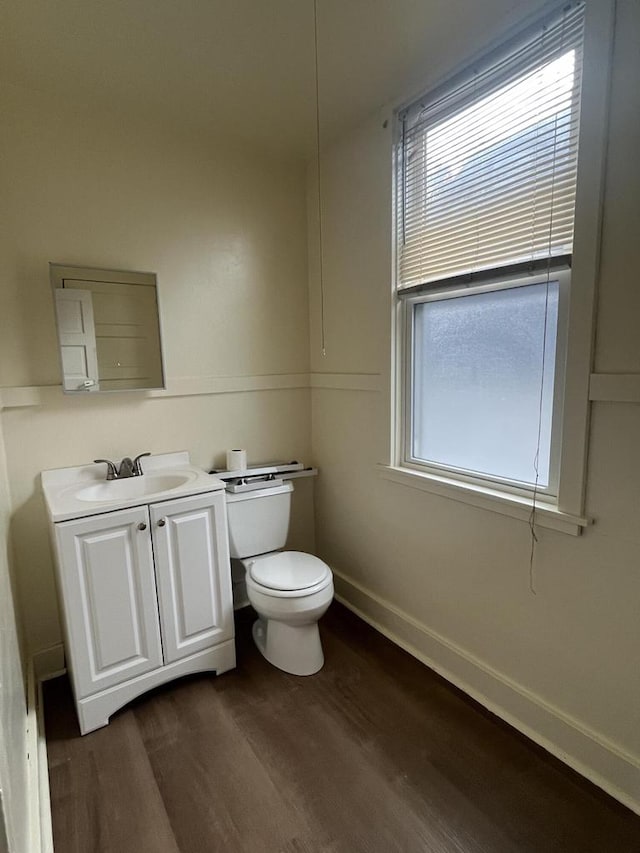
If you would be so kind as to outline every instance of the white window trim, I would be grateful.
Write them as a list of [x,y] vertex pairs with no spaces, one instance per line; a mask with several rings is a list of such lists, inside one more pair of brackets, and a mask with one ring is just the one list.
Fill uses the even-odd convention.
[[[599,269],[600,239],[608,125],[609,91],[615,18],[615,0],[604,0],[598,3],[587,2],[585,7],[584,52],[574,239],[562,423],[563,434],[558,495],[553,502],[539,494],[535,500],[536,524],[576,535],[591,521],[583,516],[589,425],[589,381],[592,370],[596,292]],[[378,467],[383,479],[525,520],[530,518],[534,498],[501,490],[496,484],[486,485],[425,470],[416,470],[403,463],[405,412],[404,370],[406,363],[405,311],[394,287],[392,319],[391,420],[390,464]],[[397,251],[394,214],[393,245],[395,277]],[[398,164],[393,162],[394,198]],[[394,149],[398,150],[398,121]]]
[[[430,473],[409,469],[403,466],[379,465],[378,470],[379,476],[385,480],[420,491],[429,493],[511,517],[529,523],[531,516],[532,498],[508,493],[472,482],[464,483]],[[536,501],[536,525],[573,535],[578,535],[582,529],[591,522],[585,517],[560,511],[557,506],[539,497]]]

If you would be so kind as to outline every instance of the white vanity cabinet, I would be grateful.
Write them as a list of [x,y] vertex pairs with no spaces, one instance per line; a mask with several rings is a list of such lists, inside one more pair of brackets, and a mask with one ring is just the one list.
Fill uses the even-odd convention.
[[225,671],[235,666],[233,611],[224,494],[218,491],[106,512],[54,524],[58,577],[65,627],[67,656],[81,729],[84,734],[108,723],[109,715],[136,696],[157,685],[184,674],[205,670]]

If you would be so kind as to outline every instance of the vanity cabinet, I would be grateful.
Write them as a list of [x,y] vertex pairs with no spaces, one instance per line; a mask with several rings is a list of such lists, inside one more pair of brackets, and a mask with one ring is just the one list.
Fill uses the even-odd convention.
[[219,492],[167,500],[54,524],[59,586],[64,617],[67,655],[82,734],[106,724],[111,713],[136,696],[161,683],[190,672],[211,669],[221,673],[235,666],[235,655],[232,596],[224,494]]

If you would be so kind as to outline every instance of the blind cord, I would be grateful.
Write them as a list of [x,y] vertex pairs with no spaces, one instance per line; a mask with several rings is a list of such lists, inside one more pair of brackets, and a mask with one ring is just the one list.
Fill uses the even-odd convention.
[[[557,112],[554,117],[553,156],[553,176],[551,184],[551,195],[549,219],[547,262],[541,365],[541,377],[539,401],[537,438],[536,449],[534,457],[534,467],[535,477],[531,510],[529,518],[530,538],[529,575],[529,589],[532,594],[537,595],[535,584],[535,550],[538,539],[536,528],[536,515],[539,478],[539,463],[543,413],[544,405],[545,375],[547,343],[549,291],[551,270],[551,252],[553,239],[554,205],[556,182],[557,149],[558,135],[558,117]],[[562,24],[561,35],[558,53],[562,51],[564,44],[566,17],[565,13]],[[536,131],[537,139],[539,134],[539,124]]]
[[318,37],[318,15],[317,0],[314,0],[314,40],[315,76],[316,126],[317,206],[318,212],[318,237],[319,259],[320,311],[321,339],[321,350],[322,358],[326,357],[325,325],[323,256],[323,212],[322,195],[320,115]]
[[529,565],[529,591],[536,595],[534,570],[535,546],[538,541],[535,524],[536,516],[536,504],[539,480],[539,463],[542,423],[542,418],[544,403],[544,381],[547,340],[549,287],[550,279],[550,259],[549,257],[545,293],[545,302],[543,327],[542,366],[539,402],[537,439],[536,451],[534,457],[534,466],[535,476],[531,512],[529,518],[529,525],[531,537],[531,543]]

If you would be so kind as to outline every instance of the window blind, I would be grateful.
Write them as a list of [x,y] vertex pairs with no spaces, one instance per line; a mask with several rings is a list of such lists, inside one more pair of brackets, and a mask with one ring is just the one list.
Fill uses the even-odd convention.
[[397,189],[398,290],[452,277],[572,253],[576,181],[584,3],[570,3],[559,13],[512,43],[505,53],[471,69],[459,83],[411,105],[400,114],[401,134]]

